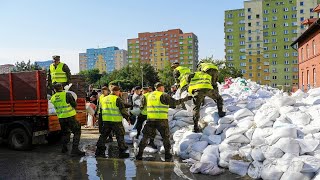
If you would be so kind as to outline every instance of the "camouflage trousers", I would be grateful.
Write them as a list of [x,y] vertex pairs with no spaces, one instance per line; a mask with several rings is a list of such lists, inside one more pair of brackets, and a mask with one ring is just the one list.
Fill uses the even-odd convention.
[[[144,121],[148,120],[147,119],[147,115],[142,115],[141,113],[138,117],[138,120],[136,126],[137,132],[137,136],[135,137],[139,138],[142,128]],[[153,143],[154,141],[154,139],[155,133],[154,136],[153,135],[150,139],[150,142]]]
[[211,77],[211,83],[214,89],[218,91],[218,87],[217,85],[219,74],[218,70],[214,69],[209,69],[206,73],[210,75]]
[[61,128],[62,138],[62,144],[65,149],[70,141],[70,135],[71,135],[70,131],[74,134],[73,141],[73,147],[78,147],[80,141],[81,131],[81,127],[80,123],[76,120],[74,116],[73,117],[65,118],[60,118],[59,120]]
[[[102,114],[103,113],[99,113],[98,122],[99,133],[101,134],[103,129],[103,127]],[[113,135],[112,137],[112,133],[110,133],[109,137],[107,138],[112,139]],[[101,112],[103,110],[99,111]]]
[[144,150],[148,143],[148,141],[150,138],[154,138],[156,134],[156,129],[160,133],[163,140],[163,144],[165,149],[165,153],[169,155],[171,147],[170,142],[170,134],[168,121],[167,119],[165,120],[152,120],[154,121],[148,120],[146,123],[143,129],[143,137],[139,145],[139,154],[142,154]]
[[124,140],[125,130],[123,126],[122,122],[112,122],[104,121],[103,124],[102,132],[98,140],[97,144],[97,148],[100,150],[105,151],[106,149],[105,143],[106,143],[107,138],[110,134],[113,131],[115,134],[117,139],[119,150],[121,153],[127,150],[128,146],[126,145]]
[[198,123],[200,116],[200,109],[201,105],[204,101],[205,97],[207,96],[211,98],[217,102],[218,111],[221,112],[223,108],[223,100],[218,91],[214,89],[202,89],[195,91],[193,101],[195,105],[193,110],[193,114],[194,128],[197,129],[198,129]]

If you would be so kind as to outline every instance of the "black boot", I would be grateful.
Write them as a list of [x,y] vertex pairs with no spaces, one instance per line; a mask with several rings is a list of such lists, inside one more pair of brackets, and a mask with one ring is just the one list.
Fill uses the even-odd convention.
[[78,156],[85,156],[85,152],[79,150],[78,147],[74,147],[73,149],[72,147],[71,155]]
[[171,153],[165,153],[165,160],[171,160],[172,158],[173,157]]
[[68,151],[68,150],[67,146],[63,146],[61,152],[63,153],[67,153]]
[[199,133],[200,131],[199,127],[197,126],[199,125],[194,125],[193,133],[194,132],[195,133]]
[[227,113],[223,111],[222,108],[223,107],[218,107],[218,113],[219,117],[224,117],[226,114]]
[[139,151],[137,155],[136,156],[136,160],[142,160],[143,152],[142,150],[141,152],[139,148]]
[[99,148],[97,148],[95,154],[96,157],[101,157],[105,158],[106,157],[105,153],[105,149]]
[[119,150],[119,158],[129,158],[129,153],[126,153],[126,150],[128,149],[123,149],[125,150]]

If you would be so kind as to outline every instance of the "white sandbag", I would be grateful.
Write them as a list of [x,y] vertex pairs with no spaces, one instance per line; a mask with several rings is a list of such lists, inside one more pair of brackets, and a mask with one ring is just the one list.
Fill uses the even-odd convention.
[[248,146],[244,146],[239,149],[239,156],[243,158],[248,161],[252,161],[253,160],[251,156],[252,149],[250,145],[246,145]]
[[158,149],[154,149],[148,146],[144,149],[144,152],[149,153],[154,153],[158,152]]
[[180,127],[176,126],[170,129],[170,133],[173,134],[180,129],[182,129]]
[[254,114],[249,109],[245,108],[243,109],[241,109],[236,112],[235,111],[234,118],[235,120],[239,120],[245,117],[250,116],[254,116]]
[[237,106],[228,106],[226,107],[227,111],[232,112],[233,112],[243,109],[241,107]]
[[248,169],[248,174],[251,178],[255,179],[259,179],[261,178],[261,174],[263,169],[263,164],[261,162],[257,161],[253,161],[250,165]]
[[311,96],[315,97],[320,96],[320,88],[313,88],[315,89],[311,89],[307,92],[309,96]]
[[263,164],[263,169],[261,173],[261,178],[265,180],[280,180],[283,174],[283,172],[269,161],[265,161]]
[[217,145],[221,143],[222,139],[220,135],[212,135],[208,136],[207,142],[211,145]]
[[248,162],[237,160],[232,160],[232,158],[229,162],[229,170],[232,174],[233,173],[237,174],[241,176],[245,176],[247,174],[249,165],[250,165],[250,162]]
[[237,143],[246,144],[250,143],[250,140],[248,138],[241,134],[236,134],[238,135],[234,135],[229,137],[224,140],[226,143]]
[[281,158],[284,154],[284,152],[279,148],[272,146],[264,146],[262,147],[261,148],[261,149],[265,158],[268,159],[274,159]]
[[241,146],[241,143],[231,143],[229,144],[225,142],[222,142],[219,146],[219,152],[232,151],[238,151]]
[[295,127],[293,126],[283,126],[285,127],[280,127],[273,130],[273,134],[265,139],[267,140],[267,141],[269,145],[273,145],[275,143],[281,138],[289,137],[293,138],[297,138],[297,131]]
[[203,133],[204,134],[208,136],[213,135],[215,134],[216,128],[212,126],[206,126],[208,127],[204,128]]
[[311,180],[312,177],[310,177],[310,174],[304,174],[299,172],[288,171],[284,172],[284,173],[281,178],[281,180]]
[[213,107],[205,107],[204,112],[207,114],[213,114],[216,110],[217,112],[217,107],[215,106]]
[[95,113],[95,111],[90,104],[92,103],[86,103],[86,112],[92,115],[96,114]]
[[131,114],[135,115],[136,116],[140,115],[141,111],[142,110],[138,107],[134,107],[132,108],[134,109],[130,110]]
[[178,142],[182,139],[183,135],[186,131],[187,130],[182,129],[177,131],[173,134],[173,140],[176,142]]
[[184,133],[182,138],[185,139],[190,139],[199,140],[201,138],[202,134],[200,133],[195,133],[190,131],[186,131],[188,132]]
[[175,126],[177,126],[181,128],[189,126],[190,124],[183,121],[177,120],[175,124]]
[[77,94],[75,92],[71,91],[67,91],[65,92],[71,93],[73,97],[75,100],[76,102],[77,98]]
[[208,142],[206,141],[199,141],[194,143],[193,143],[191,148],[192,148],[193,151],[201,152],[202,153],[204,149],[208,146]]
[[292,160],[296,157],[298,156],[293,154],[287,153],[285,154],[280,158],[275,160],[277,161],[273,162],[276,164],[277,168],[281,170],[282,172],[286,172],[290,166],[292,162]]
[[252,140],[252,137],[254,132],[256,128],[252,127],[251,128],[246,131],[248,132],[245,132],[245,136],[250,140]]
[[288,170],[297,171],[304,173],[313,173],[318,171],[320,167],[320,159],[316,158],[312,156],[306,155],[302,155],[304,156],[299,156],[294,158],[292,161],[291,165]]
[[217,129],[215,133],[217,134],[221,134],[224,129],[228,129],[228,128],[236,126],[237,125],[231,124],[219,124],[217,127]]
[[129,132],[132,128],[132,125],[130,126],[126,119],[123,119],[122,121],[123,127],[124,125],[125,132]]
[[246,128],[234,127],[230,127],[230,128],[226,130],[226,136],[227,138],[231,136],[245,133],[247,130]]
[[213,155],[219,158],[220,157],[219,150],[219,146],[217,145],[208,145],[203,151],[204,156],[205,154],[208,155]]
[[301,149],[301,154],[309,153],[315,151],[318,146],[319,146],[320,142],[319,140],[315,139],[297,139],[296,141],[298,142],[299,146]]
[[284,107],[280,107],[280,113],[281,115],[285,115],[291,112],[294,112],[298,110],[298,108],[297,107],[289,106],[282,106]]
[[248,118],[243,118],[245,119],[240,120],[237,124],[238,127],[243,128],[247,130],[253,126],[254,124],[253,117],[252,120]]
[[213,154],[207,154],[203,153],[201,157],[200,162],[205,163],[212,163],[216,165],[218,164],[218,158]]
[[272,126],[274,120],[275,121],[280,115],[279,110],[277,108],[273,107],[269,107],[265,106],[268,107],[263,109],[258,110],[254,117],[254,120],[256,124],[259,128]]
[[185,110],[181,110],[179,111],[174,114],[174,118],[181,117],[190,117],[191,116],[192,118],[193,114],[193,113],[189,111]]
[[236,151],[223,151],[225,152],[221,152],[220,155],[219,166],[226,168],[229,166],[229,162],[232,157],[238,154],[238,152]]
[[194,139],[185,139],[187,140],[183,140],[179,143],[180,145],[179,144],[180,147],[179,152],[183,152],[188,150],[192,145],[195,141]]
[[251,154],[252,159],[255,161],[263,162],[265,159],[264,155],[260,147],[256,147],[252,149]]
[[220,118],[218,114],[219,113],[214,112],[216,113],[210,114],[209,114],[203,117],[204,118],[200,119],[206,123],[211,123],[212,122],[216,124],[218,123],[218,121]]
[[130,137],[133,138],[137,136],[137,130],[131,130],[129,134]]
[[172,116],[175,115],[179,110],[180,112],[180,110],[169,108],[168,112],[168,116]]
[[214,175],[218,175],[224,172],[224,170],[219,168],[219,167],[215,165],[212,163],[204,163],[198,162],[194,164],[190,167],[190,172],[193,173],[199,173],[206,174],[214,176]]
[[175,119],[178,121],[182,121],[189,124],[193,124],[194,123],[193,118],[194,117],[182,117]]
[[311,117],[307,114],[303,112],[298,111],[296,112],[291,112],[287,114],[286,115],[289,121],[296,125],[306,125],[310,123],[310,121]]
[[218,124],[229,124],[233,122],[234,120],[234,116],[232,115],[227,115],[219,119]]
[[167,123],[169,123],[169,127],[172,128],[175,126],[176,122],[176,120],[172,120]]
[[191,150],[189,153],[189,157],[195,160],[200,161],[201,159],[202,153],[200,152],[195,151]]
[[300,154],[300,146],[297,140],[296,140],[292,138],[280,138],[273,146],[278,148],[282,150],[284,153],[288,153],[298,155]]
[[285,106],[291,106],[295,104],[296,102],[297,101],[293,98],[288,96],[283,96],[285,97],[274,98],[274,99],[273,103],[277,105],[279,108]]

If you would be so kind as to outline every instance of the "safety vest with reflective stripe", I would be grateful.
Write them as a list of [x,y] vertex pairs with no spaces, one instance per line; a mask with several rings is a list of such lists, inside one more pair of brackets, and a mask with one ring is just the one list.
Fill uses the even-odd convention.
[[[143,115],[147,115],[147,106],[145,105],[142,110],[141,113]],[[150,94],[151,93],[146,93],[142,95],[144,96],[146,101],[147,101],[148,97]]]
[[179,79],[181,79],[185,74],[190,73],[191,73],[191,70],[189,68],[181,66],[179,66],[175,69],[178,70],[180,74]]
[[97,113],[100,113],[102,111],[100,110],[102,106],[101,107],[102,99],[106,96],[103,94],[102,93],[99,97],[99,101]]
[[116,104],[116,103],[118,96],[114,95],[109,95],[104,97],[103,97],[101,102],[102,112],[102,119],[103,121],[116,122],[122,122],[123,117],[122,116],[119,109]]
[[203,72],[196,72],[193,78],[191,79],[188,90],[189,93],[192,94],[193,90],[204,89],[213,89],[212,85],[211,84],[211,76]]
[[205,72],[209,70],[210,69],[214,69],[218,70],[218,67],[212,63],[201,63],[200,66],[200,70],[203,72]]
[[181,89],[188,84],[187,79],[190,74],[191,73],[187,73],[182,76],[183,77],[179,76],[181,77],[179,86],[180,88]]
[[50,67],[50,71],[51,79],[52,83],[58,82],[56,83],[62,83],[67,82],[67,76],[66,74],[63,70],[64,63],[59,63],[56,68],[55,68],[54,64],[51,64]]
[[163,93],[164,92],[157,91],[153,91],[155,92],[150,93],[147,99],[147,117],[148,119],[157,120],[161,120],[168,119],[168,113],[169,105],[162,104],[160,100],[160,98]]
[[56,113],[59,119],[60,118],[66,118],[71,117],[76,115],[76,111],[71,105],[66,102],[66,92],[62,91],[64,92],[56,92],[51,98],[51,102],[54,106]]

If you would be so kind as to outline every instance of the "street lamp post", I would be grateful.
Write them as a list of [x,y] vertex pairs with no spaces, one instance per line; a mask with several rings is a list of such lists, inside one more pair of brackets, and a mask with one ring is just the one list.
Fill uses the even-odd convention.
[[144,76],[143,71],[143,66],[142,65],[140,66],[141,70],[142,82],[141,87],[143,87],[143,74]]

